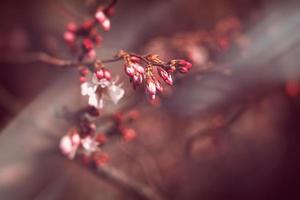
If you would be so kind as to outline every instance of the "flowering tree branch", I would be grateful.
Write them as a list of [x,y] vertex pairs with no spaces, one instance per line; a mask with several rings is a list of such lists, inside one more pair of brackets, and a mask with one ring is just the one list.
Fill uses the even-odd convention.
[[96,122],[100,117],[101,111],[104,107],[104,103],[111,102],[116,104],[124,97],[125,92],[118,78],[113,78],[111,73],[106,64],[112,62],[123,61],[124,71],[135,90],[139,87],[144,89],[149,101],[154,101],[159,93],[162,93],[164,89],[163,84],[173,85],[173,76],[177,73],[187,73],[192,67],[191,63],[182,59],[173,59],[168,61],[164,61],[156,54],[141,55],[121,50],[112,59],[98,59],[96,53],[96,49],[102,41],[102,37],[99,33],[99,26],[105,31],[109,31],[111,27],[110,17],[114,14],[113,9],[118,0],[113,0],[105,7],[99,6],[93,16],[80,24],[73,22],[67,24],[66,30],[62,36],[76,59],[72,60],[63,59],[55,57],[43,52],[24,54],[17,58],[14,56],[12,61],[15,63],[25,63],[40,62],[62,68],[77,68],[79,72],[79,78],[81,90],[81,95],[88,97],[88,109],[82,112],[75,124],[67,132],[60,140],[60,149],[63,155],[70,159],[80,159],[89,168],[93,169],[94,173],[120,188],[144,199],[153,200],[163,200],[153,189],[146,185],[136,182],[121,172],[107,165],[109,159],[109,155],[103,151],[103,148],[110,139],[121,138],[124,142],[128,142],[132,140],[136,137],[137,133],[131,126],[132,122],[138,118],[138,112],[128,112],[126,113],[118,112],[112,115],[110,119],[112,123],[111,129],[104,131],[98,127]]

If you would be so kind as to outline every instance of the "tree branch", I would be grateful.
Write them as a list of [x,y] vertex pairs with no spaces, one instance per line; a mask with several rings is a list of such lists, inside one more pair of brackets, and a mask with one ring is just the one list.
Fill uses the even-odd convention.
[[134,180],[129,178],[127,175],[120,171],[110,166],[106,165],[102,166],[100,166],[95,169],[97,170],[91,169],[93,173],[109,182],[111,184],[123,190],[132,194],[136,195],[136,196],[146,200],[163,200],[163,199],[158,193],[148,186],[144,184],[138,182]]
[[81,62],[68,60],[55,57],[48,54],[44,52],[36,52],[32,53],[27,53],[22,55],[16,56],[7,56],[1,59],[0,58],[0,63],[4,63],[23,64],[39,62],[64,68],[69,67],[77,67],[81,65],[92,65],[96,63],[97,62],[104,63],[108,63],[115,62],[121,60],[121,58],[119,57],[111,58],[113,59],[98,60],[86,62]]

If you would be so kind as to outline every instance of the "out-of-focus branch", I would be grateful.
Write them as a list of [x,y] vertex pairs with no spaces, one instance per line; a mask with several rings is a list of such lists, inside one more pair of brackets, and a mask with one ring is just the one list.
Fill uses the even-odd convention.
[[148,186],[129,178],[127,175],[120,171],[108,165],[103,165],[105,166],[100,166],[95,169],[91,169],[93,173],[94,173],[98,176],[104,179],[108,182],[120,189],[129,193],[136,195],[136,196],[146,200],[163,200],[163,198],[153,189]]
[[139,166],[143,175],[145,179],[149,185],[153,186],[155,185],[147,172],[147,168],[144,166],[146,166],[140,159],[135,156],[130,154],[130,152],[128,152],[126,148],[124,148],[119,142],[118,146],[120,149],[125,155]]
[[22,107],[21,103],[17,101],[17,99],[12,96],[9,91],[7,91],[4,87],[0,85],[0,106],[2,106],[10,112],[11,114],[15,114],[20,111]]
[[186,157],[189,158],[190,158],[190,154],[194,143],[198,140],[203,139],[207,137],[211,137],[211,133],[212,131],[217,132],[227,132],[231,125],[233,124],[242,116],[245,111],[247,107],[245,104],[241,104],[243,105],[238,106],[236,110],[226,119],[223,125],[223,126],[215,128],[210,127],[197,133],[192,135],[191,137],[187,138],[185,145],[185,149],[184,149]]

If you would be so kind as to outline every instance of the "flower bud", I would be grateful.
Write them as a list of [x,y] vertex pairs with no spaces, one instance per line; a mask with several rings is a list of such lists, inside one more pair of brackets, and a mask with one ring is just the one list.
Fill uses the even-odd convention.
[[131,77],[135,74],[135,70],[134,67],[128,64],[125,64],[125,71],[127,75]]
[[71,22],[67,24],[67,30],[70,32],[74,33],[78,30],[78,26],[75,24],[77,23]]
[[100,80],[104,78],[104,73],[103,69],[100,69],[96,71],[95,74],[98,80]]
[[104,74],[104,78],[108,80],[111,80],[111,74],[108,70],[104,69],[103,68]]
[[97,12],[96,11],[95,17],[99,24],[103,23],[104,20],[105,22],[106,17],[103,11],[101,10]]
[[95,15],[95,17],[98,23],[102,26],[105,31],[111,30],[110,29],[111,26],[110,21],[106,16],[103,11],[98,11]]
[[99,144],[105,144],[107,141],[107,137],[103,134],[105,133],[98,133],[95,139]]
[[167,84],[172,85],[173,85],[173,80],[171,75],[163,69],[161,68],[159,68],[157,69],[160,76]]
[[105,31],[109,31],[111,27],[111,24],[109,19],[108,18],[101,24],[104,30]]
[[93,159],[95,163],[97,166],[101,166],[105,165],[108,161],[109,159],[109,155],[107,153],[99,152],[95,152],[93,155]]
[[80,71],[80,73],[82,76],[86,76],[89,72],[90,71],[86,68],[82,68]]
[[69,31],[68,31],[64,33],[63,37],[65,41],[68,45],[73,45],[75,41],[75,34]]
[[191,63],[184,60],[178,60],[176,64],[176,65],[178,69],[181,73],[185,73],[189,71],[191,69],[192,65]]
[[89,32],[93,27],[94,21],[91,19],[84,21],[83,25],[82,26],[82,27],[84,31],[88,31]]
[[92,41],[88,38],[84,38],[83,41],[83,43],[82,44],[84,49],[88,51],[89,51],[94,48],[92,47],[94,46]]
[[141,59],[135,56],[131,56],[130,59],[131,61],[137,63],[138,61],[139,63]]
[[134,139],[135,137],[136,139],[136,131],[134,129],[130,128],[127,128],[122,130],[122,135],[125,142],[128,142]]
[[156,89],[161,92],[163,91],[163,87],[162,87],[160,82],[159,81],[158,79],[156,82]]
[[133,63],[132,65],[136,71],[142,74],[144,74],[145,71],[144,66],[143,68],[140,64],[136,63]]
[[82,83],[86,82],[86,77],[82,76],[81,75],[79,79],[80,83]]
[[92,49],[88,51],[87,56],[87,57],[91,59],[95,59],[96,57],[96,51],[93,49]]
[[156,93],[156,85],[154,81],[150,78],[148,78],[146,82],[146,91],[151,95],[157,94]]

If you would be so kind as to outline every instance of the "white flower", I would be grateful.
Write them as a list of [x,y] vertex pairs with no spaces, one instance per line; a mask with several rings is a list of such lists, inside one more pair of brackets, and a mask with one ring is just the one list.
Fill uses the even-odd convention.
[[117,79],[114,81],[108,81],[108,80],[104,78],[99,80],[98,79],[95,74],[88,76],[87,78],[88,80],[81,85],[81,94],[84,96],[88,95],[87,96],[89,97],[88,102],[88,104],[97,108],[103,108],[104,99],[107,100],[111,101],[116,104],[117,104],[119,100],[123,97],[125,93],[124,89],[121,88],[121,84],[117,85],[117,83],[116,85]]
[[80,137],[78,133],[69,133],[67,134],[61,138],[60,143],[59,145],[60,149],[64,155],[66,155],[69,159],[73,159],[75,156],[80,143]]
[[83,147],[84,152],[86,155],[90,155],[91,154],[99,149],[98,146],[99,143],[91,137],[89,136],[87,137],[86,137],[83,139],[81,139],[82,149]]

